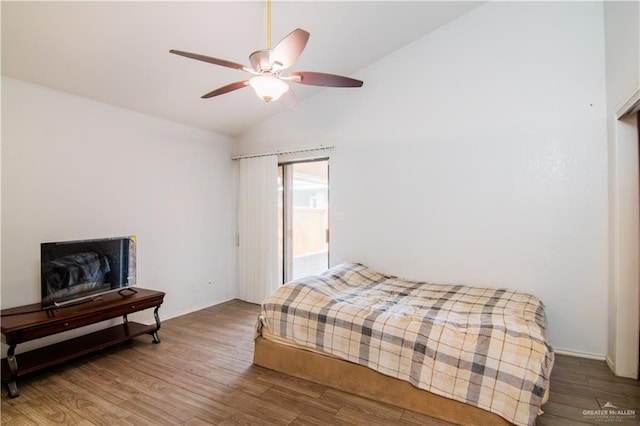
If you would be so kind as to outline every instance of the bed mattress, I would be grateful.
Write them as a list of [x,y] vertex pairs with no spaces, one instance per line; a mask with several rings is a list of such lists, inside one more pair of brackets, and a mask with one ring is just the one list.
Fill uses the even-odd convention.
[[515,424],[533,424],[548,391],[553,353],[546,340],[544,305],[533,296],[502,289],[477,288],[457,285],[440,285],[406,280],[379,273],[359,264],[344,264],[331,269],[323,274],[291,282],[281,287],[263,302],[259,325],[262,335],[278,342],[317,351],[373,369],[383,374],[406,381],[421,389],[493,412]]

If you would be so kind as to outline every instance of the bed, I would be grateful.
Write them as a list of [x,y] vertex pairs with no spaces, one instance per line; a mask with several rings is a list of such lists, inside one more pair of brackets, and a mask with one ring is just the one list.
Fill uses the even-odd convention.
[[358,263],[345,263],[320,274],[291,282],[282,286],[263,301],[256,329],[254,364],[459,424],[534,424],[548,395],[550,373],[553,365],[553,352],[546,338],[544,304],[534,296],[509,290],[433,284],[408,280],[383,274]]

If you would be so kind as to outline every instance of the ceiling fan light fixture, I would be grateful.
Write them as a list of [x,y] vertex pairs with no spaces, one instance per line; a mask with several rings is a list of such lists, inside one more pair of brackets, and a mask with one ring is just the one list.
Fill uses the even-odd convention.
[[271,75],[260,75],[252,77],[249,81],[249,83],[253,88],[258,96],[266,102],[274,101],[280,98],[283,94],[289,90],[289,85],[278,78]]

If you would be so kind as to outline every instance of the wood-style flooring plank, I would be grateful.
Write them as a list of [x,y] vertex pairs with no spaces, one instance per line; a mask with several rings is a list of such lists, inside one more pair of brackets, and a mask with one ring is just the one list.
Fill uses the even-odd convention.
[[429,417],[419,413],[413,412],[406,409],[400,420],[400,423],[406,425],[411,425],[434,426],[446,426],[450,425],[450,423]]
[[338,418],[353,418],[355,412],[360,413],[363,417],[369,421],[373,419],[377,419],[388,422],[397,422],[402,416],[404,410],[400,408],[384,403],[374,401],[334,389],[329,389],[319,398],[330,403],[342,405],[344,410],[346,408],[341,416],[335,416]]
[[[162,343],[152,345],[150,336],[141,336],[132,342],[19,381],[20,397],[12,399],[3,394],[0,413],[2,426],[23,426],[61,424],[80,426],[103,425],[138,426],[186,425],[193,426],[216,425],[413,425],[444,426],[448,423],[406,410],[373,401],[266,369],[252,364],[254,330],[259,309],[257,305],[236,301],[232,301],[163,322],[159,333]],[[622,409],[635,409],[638,413],[637,418],[614,422],[622,425],[640,422],[640,388],[639,381],[614,377],[602,361],[557,355],[552,374],[550,400],[542,409],[546,412],[536,420],[538,426],[602,424],[583,414],[584,410],[596,410],[608,403]]]
[[587,423],[579,420],[562,417],[556,416],[549,414],[545,414],[545,415],[538,417],[536,422],[536,426],[578,426],[591,425],[591,423]]

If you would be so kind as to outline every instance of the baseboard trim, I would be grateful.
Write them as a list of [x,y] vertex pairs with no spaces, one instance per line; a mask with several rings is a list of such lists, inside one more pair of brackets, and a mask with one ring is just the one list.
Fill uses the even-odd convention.
[[596,360],[603,361],[606,359],[605,355],[601,355],[595,354],[576,351],[554,348],[554,352],[558,354],[576,357]]
[[[233,297],[232,298],[226,299],[219,301],[214,301],[201,305],[195,307],[191,307],[185,310],[174,313],[168,314],[170,315],[165,316],[160,313],[161,318],[161,322],[186,315],[197,311],[215,306],[232,301],[238,298]],[[148,325],[154,323],[151,320]]]
[[605,361],[607,365],[613,374],[615,374],[615,366],[613,362],[607,354]]

